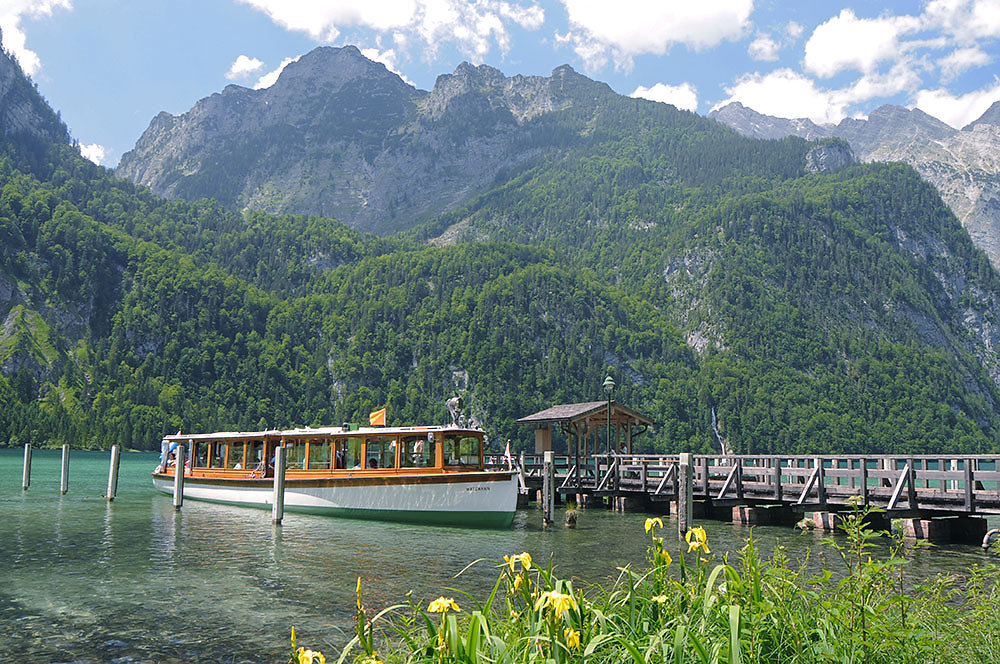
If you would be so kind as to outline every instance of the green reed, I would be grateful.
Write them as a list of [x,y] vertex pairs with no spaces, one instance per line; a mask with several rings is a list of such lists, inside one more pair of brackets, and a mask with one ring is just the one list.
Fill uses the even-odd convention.
[[[837,663],[968,662],[1000,661],[1000,569],[995,565],[974,566],[965,576],[939,576],[907,589],[903,573],[913,544],[887,532],[870,529],[867,517],[875,510],[858,506],[840,521],[845,537],[823,541],[839,558],[841,567],[818,574],[808,572],[804,561],[792,562],[780,546],[767,558],[757,550],[752,535],[732,561],[712,555],[704,529],[694,528],[686,535],[687,549],[674,561],[656,531],[664,526],[657,517],[645,521],[650,541],[645,568],[622,567],[613,583],[579,588],[554,574],[552,561],[539,567],[526,552],[494,562],[498,571],[498,579],[485,599],[458,592],[459,597],[440,597],[425,607],[413,600],[374,613],[363,608],[359,584],[357,634],[343,649],[337,664],[345,662],[547,664],[631,662],[635,664]],[[888,548],[876,542],[888,536]]]

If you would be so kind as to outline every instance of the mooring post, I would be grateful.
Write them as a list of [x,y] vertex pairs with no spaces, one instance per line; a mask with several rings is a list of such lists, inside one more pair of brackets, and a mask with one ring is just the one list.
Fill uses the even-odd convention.
[[70,448],[68,443],[62,446],[61,468],[60,491],[60,495],[64,495],[68,492],[69,474]]
[[110,463],[106,496],[107,501],[113,501],[116,496],[120,458],[120,446],[116,444],[112,446],[110,454]]
[[284,505],[285,485],[285,448],[279,445],[275,450],[274,471],[274,490],[273,497],[272,524],[278,524],[282,523]]
[[678,472],[679,482],[677,498],[678,526],[678,537],[683,539],[692,524],[693,516],[693,455],[689,453],[680,453]]
[[554,500],[554,464],[552,451],[545,451],[543,459],[543,524],[547,526],[553,524]]
[[29,488],[30,484],[31,464],[32,451],[30,443],[25,443],[24,448],[23,474],[22,477],[22,490],[25,491]]
[[184,473],[186,446],[180,443],[175,450],[175,464],[174,469],[175,473],[174,486],[173,503],[175,510],[180,510],[183,503],[183,495]]

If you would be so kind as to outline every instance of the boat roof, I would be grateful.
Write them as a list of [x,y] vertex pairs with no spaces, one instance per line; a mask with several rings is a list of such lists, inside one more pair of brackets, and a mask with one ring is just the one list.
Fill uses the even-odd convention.
[[195,434],[186,434],[180,433],[163,437],[163,441],[172,442],[223,440],[249,440],[271,438],[287,439],[291,438],[380,436],[413,433],[445,432],[481,434],[483,430],[449,425],[434,425],[432,426],[383,427],[361,427],[352,429],[341,426],[310,428],[311,427],[280,430],[218,432]]

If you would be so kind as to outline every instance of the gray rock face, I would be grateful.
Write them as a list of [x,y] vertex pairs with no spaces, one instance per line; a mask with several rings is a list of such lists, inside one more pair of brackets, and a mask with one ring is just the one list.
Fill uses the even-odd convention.
[[917,109],[886,105],[872,111],[867,120],[845,119],[835,126],[820,127],[807,120],[788,120],[765,116],[734,102],[708,115],[746,135],[762,138],[780,138],[793,135],[809,139],[836,137],[845,139],[861,161],[900,161],[912,166],[935,187],[969,233],[976,245],[986,253],[995,267],[1000,269],[1000,101],[960,132]]
[[839,141],[823,143],[809,150],[805,157],[805,167],[807,171],[815,173],[824,173],[833,172],[858,163],[856,157],[848,144]]
[[310,213],[333,217],[366,231],[389,233],[451,208],[491,183],[500,172],[535,158],[538,139],[544,140],[544,130],[531,122],[539,116],[572,105],[572,98],[561,91],[567,81],[603,87],[565,67],[557,69],[551,77],[506,77],[493,67],[462,64],[452,74],[440,76],[431,92],[416,90],[380,64],[365,59],[355,47],[318,48],[286,67],[273,87],[256,91],[232,85],[200,102],[181,116],[159,113],[131,151],[124,155],[116,173],[168,198],[192,199],[209,196],[230,207],[278,212]]

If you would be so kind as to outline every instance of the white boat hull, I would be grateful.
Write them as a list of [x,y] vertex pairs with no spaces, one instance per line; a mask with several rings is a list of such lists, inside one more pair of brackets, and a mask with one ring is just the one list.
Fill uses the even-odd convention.
[[[286,479],[284,503],[285,510],[346,517],[490,527],[510,526],[516,508],[517,480],[515,474],[503,472],[470,472],[429,475],[368,478]],[[258,507],[270,507],[274,493],[273,481],[269,479],[260,480],[184,477],[184,498],[189,499]],[[155,489],[167,494],[173,494],[174,477],[155,473],[153,480]]]

